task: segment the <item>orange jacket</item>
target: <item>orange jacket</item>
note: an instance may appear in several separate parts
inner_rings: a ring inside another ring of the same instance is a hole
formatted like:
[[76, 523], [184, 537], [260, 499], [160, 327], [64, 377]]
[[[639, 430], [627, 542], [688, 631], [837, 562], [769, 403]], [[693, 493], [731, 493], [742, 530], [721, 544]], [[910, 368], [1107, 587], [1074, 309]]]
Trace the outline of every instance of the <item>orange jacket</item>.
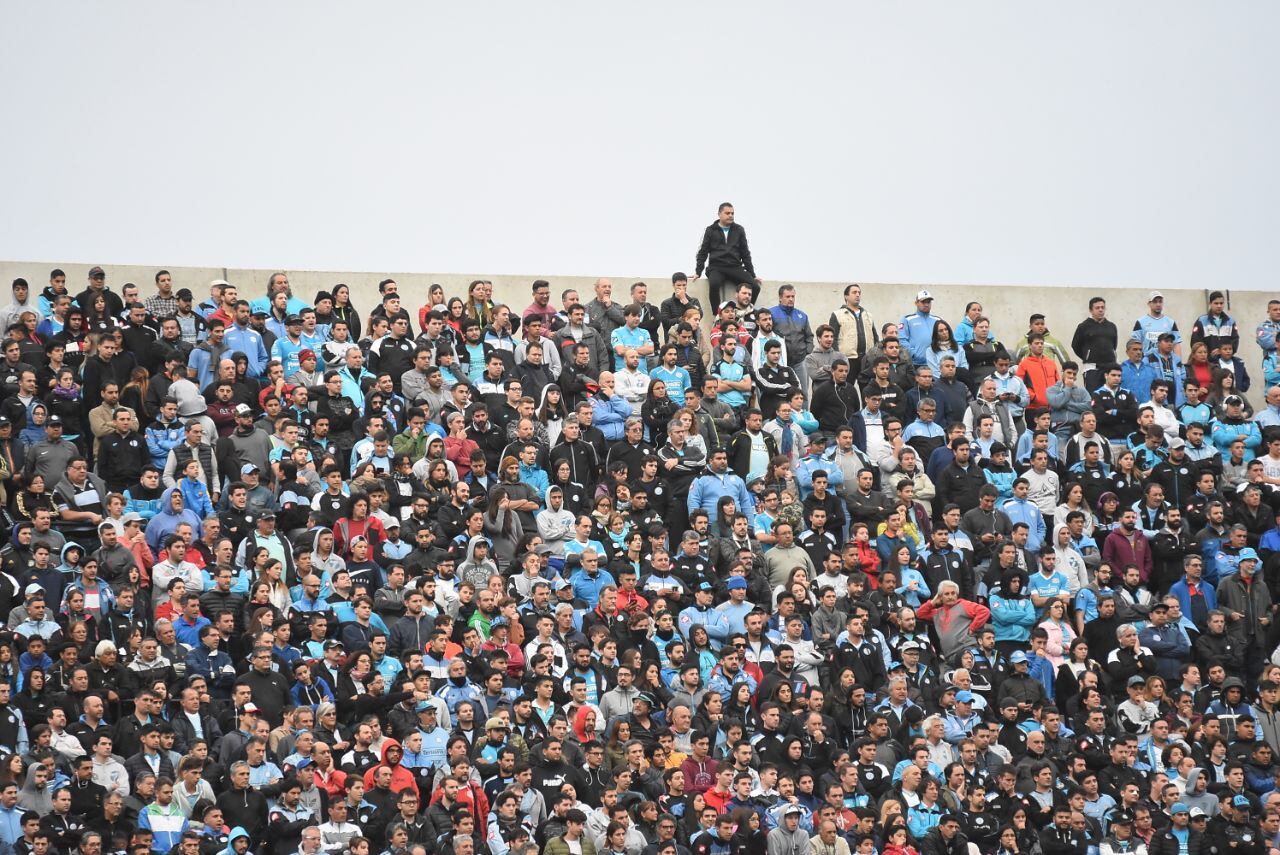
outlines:
[[1056, 361], [1045, 355], [1037, 357], [1028, 353], [1018, 365], [1016, 375], [1025, 382], [1032, 407], [1048, 408], [1047, 389], [1058, 382], [1061, 375]]

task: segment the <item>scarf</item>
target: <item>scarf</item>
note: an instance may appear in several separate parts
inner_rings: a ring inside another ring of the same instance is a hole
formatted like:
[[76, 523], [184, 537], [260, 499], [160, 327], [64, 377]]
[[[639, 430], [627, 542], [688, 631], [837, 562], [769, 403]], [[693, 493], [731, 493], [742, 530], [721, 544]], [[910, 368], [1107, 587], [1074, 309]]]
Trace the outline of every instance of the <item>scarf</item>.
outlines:
[[780, 453], [789, 457], [792, 451], [793, 439], [793, 433], [791, 429], [791, 424], [789, 421], [785, 422], [780, 419], [776, 419], [777, 424], [782, 428], [780, 439]]

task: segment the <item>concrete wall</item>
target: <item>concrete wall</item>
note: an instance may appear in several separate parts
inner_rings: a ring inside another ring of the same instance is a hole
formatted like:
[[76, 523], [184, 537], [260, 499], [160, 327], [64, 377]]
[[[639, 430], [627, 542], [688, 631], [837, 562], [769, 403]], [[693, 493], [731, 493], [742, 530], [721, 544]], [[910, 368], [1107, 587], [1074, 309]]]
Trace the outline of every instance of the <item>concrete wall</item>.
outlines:
[[[981, 302], [998, 338], [1008, 343], [1027, 329], [1027, 317], [1034, 312], [1045, 313], [1051, 331], [1069, 345], [1073, 329], [1086, 314], [1088, 300], [1095, 295], [1108, 299], [1108, 315], [1124, 334], [1146, 310], [1147, 291], [1113, 286], [1005, 286], [863, 283], [863, 301], [879, 325], [913, 310], [914, 293], [927, 287], [935, 296], [935, 312], [956, 325], [970, 299]], [[555, 303], [564, 288], [577, 288], [589, 301], [594, 277], [388, 272], [287, 271], [295, 295], [310, 302], [317, 290], [330, 289], [337, 283], [347, 283], [364, 318], [377, 299], [377, 282], [388, 277], [396, 279], [411, 308], [421, 305], [431, 284], [440, 283], [448, 295], [465, 296], [467, 283], [479, 277], [493, 280], [495, 299], [521, 310], [531, 302], [529, 284], [538, 277], [551, 281]], [[200, 301], [207, 296], [209, 280], [222, 278], [238, 286], [243, 297], [263, 295], [270, 270], [99, 263], [107, 272], [109, 286], [118, 292], [124, 282], [138, 283], [144, 296], [153, 292], [154, 272], [162, 267], [171, 271], [176, 288], [189, 287]], [[1229, 312], [1242, 328], [1242, 356], [1252, 375], [1260, 377], [1261, 354], [1252, 335], [1275, 291], [1229, 291]], [[49, 270], [57, 266], [67, 272], [69, 287], [75, 293], [84, 288], [90, 264], [37, 261], [0, 261], [0, 284], [21, 276], [38, 289], [46, 286]], [[799, 306], [811, 315], [815, 327], [839, 304], [845, 283], [796, 282]], [[1204, 312], [1208, 290], [1164, 290], [1167, 314], [1175, 319], [1186, 338], [1195, 319]], [[629, 284], [638, 280], [650, 283], [650, 301], [656, 304], [669, 295], [670, 272], [638, 276], [623, 276], [605, 272], [614, 282], [614, 299], [624, 302]], [[760, 302], [773, 306], [779, 281], [766, 281]], [[706, 279], [695, 282], [691, 290], [707, 307]]]

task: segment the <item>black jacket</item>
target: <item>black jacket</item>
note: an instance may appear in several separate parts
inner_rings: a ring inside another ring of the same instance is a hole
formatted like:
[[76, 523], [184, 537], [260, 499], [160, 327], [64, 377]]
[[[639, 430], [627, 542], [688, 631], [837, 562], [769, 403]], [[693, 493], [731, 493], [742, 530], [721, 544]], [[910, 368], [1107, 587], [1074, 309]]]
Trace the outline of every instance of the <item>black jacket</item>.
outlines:
[[967, 468], [961, 468], [954, 460], [940, 474], [937, 480], [934, 507], [940, 509], [951, 503], [957, 503], [962, 510], [978, 507], [978, 495], [981, 488], [987, 483], [982, 469], [972, 460]]
[[1093, 363], [1099, 366], [1116, 362], [1116, 351], [1118, 336], [1117, 328], [1111, 320], [1096, 321], [1090, 316], [1079, 323], [1072, 337], [1071, 348], [1082, 363]]
[[254, 842], [263, 842], [268, 819], [268, 799], [262, 790], [251, 788], [240, 790], [233, 788], [228, 788], [217, 797], [217, 806], [222, 810], [225, 824], [232, 828], [239, 826], [245, 829]]
[[[1177, 838], [1170, 829], [1154, 832], [1154, 834], [1148, 848], [1149, 855], [1179, 855], [1181, 847]], [[1205, 841], [1204, 836], [1201, 832], [1188, 828], [1187, 855], [1200, 855], [1204, 850]], [[1045, 855], [1058, 855], [1058, 853], [1052, 853], [1045, 849]]]
[[100, 439], [100, 456], [98, 462], [98, 474], [109, 486], [118, 484], [131, 485], [138, 482], [143, 466], [152, 463], [145, 438], [140, 432], [130, 431], [123, 435], [114, 431]]
[[752, 278], [756, 276], [744, 228], [736, 223], [730, 224], [727, 236], [717, 220], [706, 228], [701, 244], [696, 256], [695, 275], [701, 276], [705, 268], [736, 269], [744, 269]]
[[[169, 720], [175, 734], [174, 749], [185, 755], [189, 752], [191, 744], [198, 738], [193, 726], [183, 710], [179, 709], [171, 713]], [[199, 713], [204, 740], [208, 743], [210, 756], [216, 756], [222, 736], [222, 730], [214, 717], [203, 709]]]
[[591, 488], [598, 482], [601, 472], [601, 463], [594, 448], [591, 444], [580, 439], [573, 442], [562, 440], [550, 450], [547, 461], [547, 469], [554, 474], [555, 465], [562, 459], [570, 463], [570, 477], [572, 481], [582, 484], [585, 488]]
[[1135, 426], [1137, 415], [1137, 403], [1132, 393], [1123, 387], [1118, 387], [1114, 393], [1104, 385], [1093, 392], [1092, 401], [1092, 408], [1097, 417], [1097, 432], [1110, 439], [1123, 439]]
[[[735, 435], [730, 441], [728, 447], [728, 462], [730, 470], [745, 480], [750, 470], [750, 463], [752, 438], [745, 429]], [[778, 454], [777, 443], [771, 434], [762, 432], [768, 457], [772, 458]]]
[[820, 429], [834, 434], [841, 427], [850, 426], [852, 417], [862, 409], [861, 396], [857, 387], [853, 382], [847, 381], [842, 384], [837, 384], [832, 380], [814, 386], [812, 397], [811, 412], [818, 421]]
[[964, 834], [958, 831], [949, 841], [942, 837], [941, 831], [936, 827], [929, 831], [922, 841], [921, 850], [922, 855], [965, 855], [968, 851], [968, 842]]
[[284, 706], [292, 704], [289, 684], [282, 675], [274, 671], [263, 673], [251, 669], [237, 679], [236, 683], [250, 686], [253, 701], [260, 709], [263, 716], [275, 727], [280, 725]]
[[[1041, 831], [1039, 835], [1039, 842], [1043, 855], [1084, 855], [1087, 845], [1083, 835], [1069, 828], [1064, 830], [1059, 829], [1055, 826], [1051, 825]], [[1177, 855], [1176, 840], [1174, 854]]]

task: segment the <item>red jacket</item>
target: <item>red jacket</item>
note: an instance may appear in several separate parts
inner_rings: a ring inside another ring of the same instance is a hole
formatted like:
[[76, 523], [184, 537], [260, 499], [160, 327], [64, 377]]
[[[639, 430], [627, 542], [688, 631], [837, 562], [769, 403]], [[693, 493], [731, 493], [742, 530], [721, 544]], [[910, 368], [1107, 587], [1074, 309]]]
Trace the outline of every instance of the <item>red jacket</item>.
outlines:
[[1121, 528], [1117, 527], [1105, 539], [1102, 550], [1102, 560], [1118, 570], [1129, 564], [1133, 564], [1140, 568], [1140, 578], [1145, 582], [1150, 576], [1152, 569], [1152, 556], [1149, 543], [1140, 530], [1134, 529], [1132, 545]]
[[364, 785], [368, 791], [374, 787], [374, 775], [377, 769], [384, 766], [389, 768], [393, 771], [392, 779], [389, 789], [394, 793], [407, 788], [411, 789], [416, 795], [420, 795], [414, 774], [408, 769], [399, 763], [392, 765], [387, 760], [387, 752], [392, 747], [401, 748], [400, 743], [393, 739], [387, 739], [382, 750], [382, 762], [368, 769], [363, 776]]

